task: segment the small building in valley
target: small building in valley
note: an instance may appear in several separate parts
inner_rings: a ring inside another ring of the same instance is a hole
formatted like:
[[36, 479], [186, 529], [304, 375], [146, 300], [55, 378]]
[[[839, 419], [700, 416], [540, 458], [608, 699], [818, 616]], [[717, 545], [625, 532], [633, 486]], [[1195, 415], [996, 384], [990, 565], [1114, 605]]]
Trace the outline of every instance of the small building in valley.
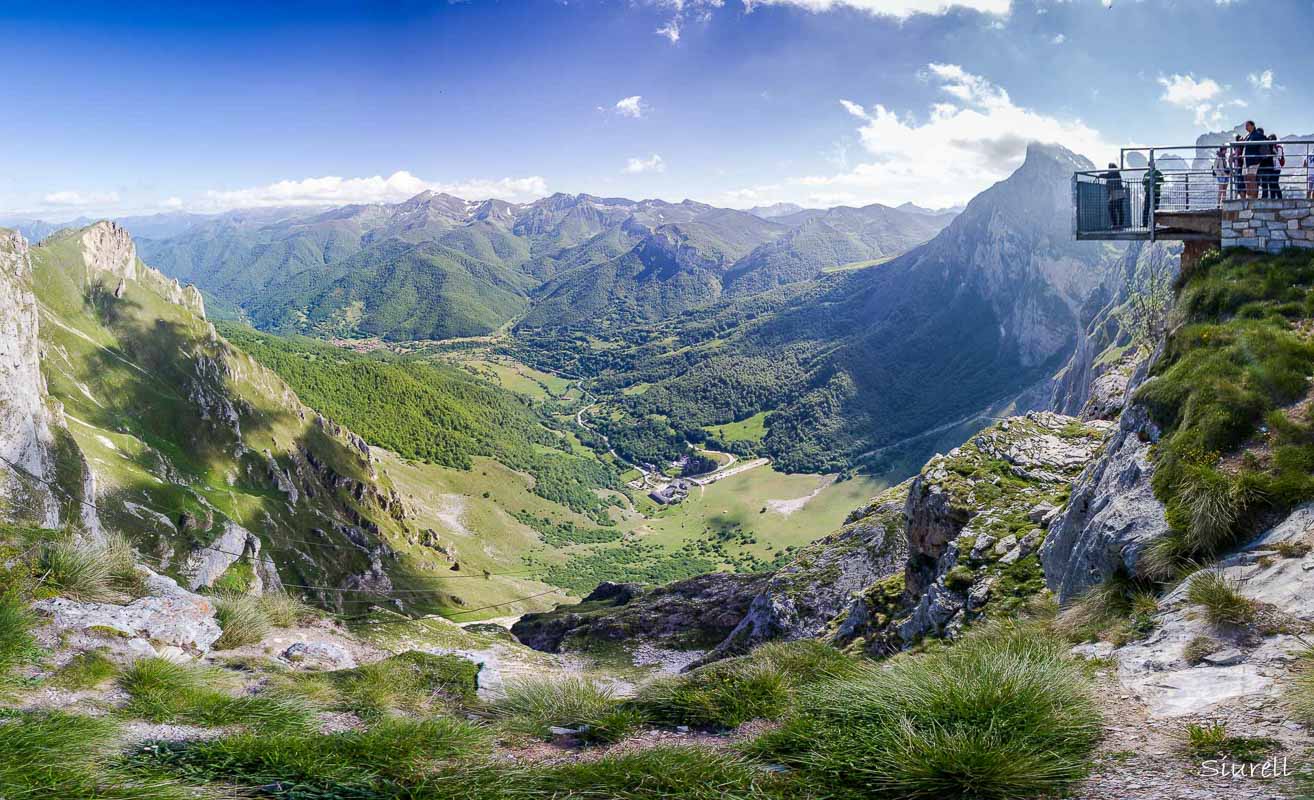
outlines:
[[689, 481], [682, 479], [677, 479], [649, 493], [649, 497], [659, 504], [666, 505], [679, 503], [686, 498], [692, 485]]

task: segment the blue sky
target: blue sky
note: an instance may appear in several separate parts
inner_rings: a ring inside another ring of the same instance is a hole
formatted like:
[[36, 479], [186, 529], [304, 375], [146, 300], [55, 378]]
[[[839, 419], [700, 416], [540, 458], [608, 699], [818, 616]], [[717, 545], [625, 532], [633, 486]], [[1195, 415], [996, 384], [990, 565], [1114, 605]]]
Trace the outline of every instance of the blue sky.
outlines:
[[737, 207], [783, 200], [813, 205], [916, 201], [932, 206], [959, 203], [1015, 167], [1028, 139], [1057, 140], [1103, 162], [1122, 144], [1181, 143], [1252, 117], [1279, 134], [1314, 132], [1314, 1], [1302, 0], [1064, 0], [539, 0], [346, 3], [11, 3], [0, 6], [0, 103], [6, 119], [1, 129], [0, 211], [58, 219], [176, 209], [207, 211], [247, 205], [395, 200], [425, 188], [521, 201], [552, 191], [700, 200]]

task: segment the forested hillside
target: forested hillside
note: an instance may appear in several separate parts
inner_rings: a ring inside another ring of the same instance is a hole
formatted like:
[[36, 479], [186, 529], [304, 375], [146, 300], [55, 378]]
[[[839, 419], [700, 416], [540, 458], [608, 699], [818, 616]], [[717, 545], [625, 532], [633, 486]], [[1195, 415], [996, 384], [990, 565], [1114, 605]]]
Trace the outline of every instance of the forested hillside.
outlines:
[[487, 456], [533, 477], [535, 494], [607, 523], [606, 504], [594, 490], [617, 486], [616, 472], [595, 458], [574, 454], [562, 434], [551, 427], [552, 419], [522, 397], [500, 389], [458, 368], [428, 361], [399, 359], [383, 353], [372, 355], [359, 354], [310, 339], [275, 337], [233, 324], [221, 326], [226, 337], [286, 381], [310, 407], [350, 427], [373, 445], [384, 447], [404, 457], [469, 470], [473, 456]]

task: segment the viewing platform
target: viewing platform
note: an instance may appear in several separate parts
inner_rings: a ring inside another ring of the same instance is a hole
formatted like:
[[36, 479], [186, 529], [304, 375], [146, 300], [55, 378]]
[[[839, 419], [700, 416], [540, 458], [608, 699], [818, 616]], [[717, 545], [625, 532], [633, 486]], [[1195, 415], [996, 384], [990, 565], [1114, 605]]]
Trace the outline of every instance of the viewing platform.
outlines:
[[1189, 250], [1201, 252], [1210, 247], [1241, 247], [1273, 253], [1292, 246], [1314, 248], [1314, 139], [1267, 141], [1244, 141], [1215, 146], [1189, 146], [1122, 149], [1117, 167], [1077, 172], [1073, 177], [1074, 236], [1078, 240], [1113, 241], [1187, 241]]

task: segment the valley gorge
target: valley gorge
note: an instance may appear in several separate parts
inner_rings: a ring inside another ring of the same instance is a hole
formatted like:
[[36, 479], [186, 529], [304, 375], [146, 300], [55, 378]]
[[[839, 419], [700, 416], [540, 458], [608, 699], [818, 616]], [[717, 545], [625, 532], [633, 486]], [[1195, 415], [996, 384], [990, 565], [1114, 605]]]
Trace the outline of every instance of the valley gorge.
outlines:
[[[178, 265], [245, 223], [209, 221], [181, 234], [171, 257], [111, 221], [50, 233], [36, 244], [8, 231], [0, 242], [4, 388], [0, 399], [5, 587], [24, 602], [43, 661], [21, 661], [16, 713], [40, 715], [71, 702], [118, 703], [134, 765], [169, 771], [212, 746], [235, 747], [261, 713], [341, 748], [378, 729], [523, 760], [506, 797], [535, 796], [593, 759], [689, 757], [745, 797], [813, 796], [799, 785], [823, 775], [854, 792], [857, 772], [818, 772], [817, 754], [859, 729], [872, 750], [850, 755], [850, 766], [903, 751], [874, 732], [884, 722], [836, 722], [825, 691], [881, 693], [920, 663], [963, 684], [1014, 667], [1062, 695], [1083, 738], [1018, 745], [1075, 754], [1058, 784], [1072, 797], [1257, 797], [1253, 783], [1208, 790], [1183, 759], [1154, 782], [1118, 768], [1127, 759], [1146, 771], [1185, 726], [1218, 726], [1273, 753], [1303, 747], [1302, 707], [1255, 711], [1300, 682], [1310, 493], [1299, 478], [1309, 422], [1305, 392], [1199, 367], [1211, 347], [1244, 349], [1276, 341], [1254, 373], [1305, 376], [1314, 361], [1302, 334], [1310, 266], [1306, 256], [1215, 258], [1177, 287], [1177, 325], [1151, 341], [1129, 323], [1126, 306], [1153, 276], [1176, 272], [1173, 248], [1070, 243], [1067, 175], [1089, 163], [1057, 147], [1033, 146], [1021, 168], [948, 220], [911, 211], [900, 240], [864, 239], [852, 217], [879, 229], [902, 219], [889, 208], [800, 212], [763, 219], [704, 207], [556, 196], [529, 208], [424, 195], [394, 207], [322, 211], [304, 223], [258, 214], [262, 238], [286, 223], [302, 237], [366, 217], [379, 226], [337, 266], [206, 285], [222, 268]], [[397, 309], [391, 301], [324, 312], [320, 298], [283, 300], [284, 284], [392, 287], [364, 259], [420, 271], [445, 303], [454, 293], [470, 312], [461, 330], [342, 327]], [[383, 796], [494, 797], [481, 767], [458, 760], [422, 777], [380, 765]], [[229, 687], [193, 706], [147, 709], [137, 671], [166, 664], [181, 688], [193, 669], [219, 670]], [[1250, 385], [1269, 416], [1236, 422], [1212, 466], [1190, 444], [1236, 401], [1215, 385]], [[1227, 526], [1199, 545], [1190, 481], [1235, 482]], [[510, 704], [546, 687], [599, 694], [592, 707], [533, 719]], [[128, 676], [72, 690], [57, 681], [89, 653]], [[119, 567], [89, 589], [57, 562], [80, 552]], [[273, 776], [246, 753], [213, 774], [245, 784]], [[354, 777], [323, 773], [305, 779], [322, 796], [366, 791]], [[684, 501], [666, 507], [648, 498], [651, 481], [690, 481]], [[769, 769], [718, 761], [722, 748], [751, 742]], [[1217, 617], [1202, 585], [1231, 596], [1232, 616]], [[653, 796], [703, 797], [671, 776]], [[262, 325], [256, 305], [278, 296], [281, 310]], [[240, 260], [289, 250], [264, 240]], [[693, 455], [709, 463], [681, 478], [678, 464]], [[242, 637], [239, 612], [265, 619]], [[599, 778], [602, 796], [632, 796]], [[130, 787], [137, 773], [105, 772]], [[224, 292], [255, 286], [248, 301]]]

